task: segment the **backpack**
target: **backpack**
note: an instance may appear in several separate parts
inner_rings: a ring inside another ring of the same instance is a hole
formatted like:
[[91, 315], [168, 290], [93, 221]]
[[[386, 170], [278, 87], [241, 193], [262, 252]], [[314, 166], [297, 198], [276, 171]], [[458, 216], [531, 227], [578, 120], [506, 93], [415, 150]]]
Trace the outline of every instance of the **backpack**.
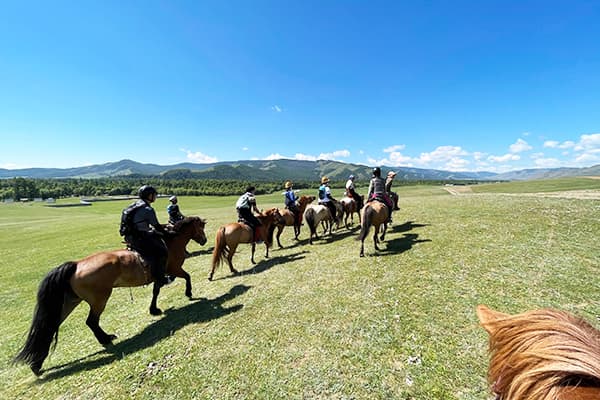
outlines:
[[133, 225], [133, 218], [135, 211], [145, 206], [145, 202], [141, 201], [136, 202], [131, 204], [122, 211], [119, 232], [121, 236], [125, 236], [132, 235], [135, 231]]
[[249, 199], [249, 198], [248, 194], [244, 194], [237, 200], [236, 205], [236, 209], [243, 208], [250, 208]]
[[326, 197], [325, 186], [323, 185], [319, 187], [319, 190], [318, 195], [320, 200], [322, 200]]

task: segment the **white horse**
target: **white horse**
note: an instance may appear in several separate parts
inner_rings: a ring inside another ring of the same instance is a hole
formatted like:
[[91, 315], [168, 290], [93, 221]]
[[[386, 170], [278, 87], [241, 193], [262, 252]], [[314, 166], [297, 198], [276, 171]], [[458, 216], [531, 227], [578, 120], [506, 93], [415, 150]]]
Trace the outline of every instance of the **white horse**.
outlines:
[[309, 243], [312, 244], [312, 239], [314, 234], [315, 239], [319, 239], [317, 231], [317, 228], [321, 222], [324, 229], [323, 232], [324, 236], [327, 232], [328, 229], [330, 235], [332, 233], [333, 219], [331, 214], [327, 206], [323, 205], [317, 205], [309, 204], [304, 212], [303, 216], [305, 220], [309, 227], [310, 231]]

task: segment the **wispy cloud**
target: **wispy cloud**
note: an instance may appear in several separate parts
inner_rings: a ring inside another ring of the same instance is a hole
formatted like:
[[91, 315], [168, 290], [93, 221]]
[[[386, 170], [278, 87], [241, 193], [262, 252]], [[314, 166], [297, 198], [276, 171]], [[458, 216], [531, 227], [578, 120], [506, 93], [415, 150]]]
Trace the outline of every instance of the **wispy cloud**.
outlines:
[[492, 162], [498, 163], [502, 163], [510, 161], [516, 161], [520, 160], [521, 156], [511, 153], [507, 153], [507, 154], [500, 156], [489, 156], [487, 159]]
[[546, 148], [551, 148], [566, 149], [573, 148], [576, 144], [572, 141], [566, 141], [561, 143], [557, 141], [549, 140], [548, 140], [543, 143], [543, 147]]
[[250, 149], [247, 147], [242, 147], [242, 151], [247, 151]]
[[278, 105], [273, 105], [271, 108], [271, 110], [276, 111], [274, 112], [280, 113], [282, 112], [282, 108]]
[[336, 151], [329, 153], [321, 153], [318, 157], [318, 159], [327, 160], [336, 160], [340, 158], [346, 158], [350, 156], [350, 152], [347, 150], [336, 150]]

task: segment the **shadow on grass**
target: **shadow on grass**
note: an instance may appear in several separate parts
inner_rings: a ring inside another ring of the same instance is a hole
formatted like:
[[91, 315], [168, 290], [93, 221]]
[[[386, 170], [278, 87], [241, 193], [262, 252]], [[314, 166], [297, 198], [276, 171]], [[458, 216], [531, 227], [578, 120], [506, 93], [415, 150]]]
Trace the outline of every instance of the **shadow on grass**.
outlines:
[[408, 221], [401, 225], [392, 225], [392, 227], [388, 229], [388, 232], [406, 232], [416, 228], [428, 226], [428, 224], [415, 224], [414, 221]]
[[417, 234], [404, 234], [402, 237], [390, 240], [386, 240], [384, 243], [386, 244], [386, 248], [381, 250], [372, 255], [382, 255], [399, 254], [409, 250], [416, 244], [428, 242], [432, 241], [429, 239], [418, 239], [419, 235]]
[[214, 281], [233, 278], [243, 275], [255, 274], [263, 272], [268, 270], [274, 267], [274, 266], [286, 263], [291, 262], [305, 258], [304, 254], [309, 252], [307, 251], [301, 251], [296, 253], [283, 256], [278, 256], [274, 257], [266, 258], [260, 261], [250, 269], [243, 271], [238, 271], [241, 272], [237, 275], [233, 274], [212, 279]]
[[[140, 333], [121, 342], [108, 346], [103, 350], [62, 365], [55, 366], [44, 370], [44, 375], [37, 382], [42, 383], [81, 372], [95, 369], [111, 363], [129, 354], [148, 348], [170, 336], [176, 331], [189, 324], [206, 322], [214, 320], [242, 309], [243, 305], [239, 304], [229, 307], [223, 307], [223, 303], [241, 295], [252, 287], [245, 285], [236, 285], [227, 293], [212, 300], [203, 299], [178, 309], [167, 309], [162, 318], [150, 324]], [[98, 359], [94, 357], [99, 355], [105, 355]]]

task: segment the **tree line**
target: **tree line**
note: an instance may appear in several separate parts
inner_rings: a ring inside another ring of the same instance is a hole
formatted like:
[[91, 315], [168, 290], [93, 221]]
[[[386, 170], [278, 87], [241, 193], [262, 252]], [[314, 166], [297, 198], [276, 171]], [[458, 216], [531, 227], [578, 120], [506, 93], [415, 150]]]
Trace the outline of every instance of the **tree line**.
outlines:
[[[79, 197], [120, 196], [136, 195], [139, 187], [146, 184], [154, 186], [160, 194], [184, 196], [217, 196], [238, 195], [243, 193], [247, 187], [251, 185], [256, 187], [256, 194], [269, 194], [283, 190], [284, 181], [271, 182], [228, 179], [197, 179], [193, 178], [153, 177], [134, 175], [124, 177], [98, 178], [35, 179], [18, 177], [9, 179], [0, 179], [0, 199], [19, 199]], [[447, 183], [460, 184], [474, 184], [478, 181], [409, 181], [395, 180], [394, 186], [422, 184], [443, 184]], [[320, 183], [311, 181], [294, 181], [294, 189], [313, 189]], [[329, 185], [333, 188], [343, 188], [346, 181], [332, 181]]]

